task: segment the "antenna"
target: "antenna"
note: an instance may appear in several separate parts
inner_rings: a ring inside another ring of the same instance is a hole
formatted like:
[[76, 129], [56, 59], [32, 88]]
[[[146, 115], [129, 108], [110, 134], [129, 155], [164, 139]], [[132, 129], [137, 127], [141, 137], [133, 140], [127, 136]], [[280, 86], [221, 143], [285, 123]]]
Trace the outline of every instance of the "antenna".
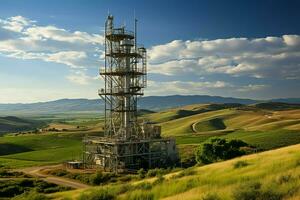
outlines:
[[146, 48], [137, 46], [137, 21], [134, 10], [134, 31], [126, 30], [126, 26], [120, 27], [114, 27], [114, 17], [109, 15], [106, 22], [105, 43], [105, 64], [104, 69], [100, 69], [100, 74], [104, 79], [104, 89], [99, 89], [99, 94], [105, 104], [104, 108], [105, 116], [104, 133], [98, 136], [91, 137], [87, 136], [83, 139], [85, 151], [84, 162], [87, 166], [94, 167], [100, 167], [106, 170], [117, 172], [128, 170], [137, 170], [143, 167], [148, 168], [166, 166], [176, 162], [177, 158], [176, 141], [172, 138], [161, 138], [161, 127], [153, 124], [141, 123], [138, 119], [138, 97], [142, 96], [146, 87], [147, 78], [147, 53]]

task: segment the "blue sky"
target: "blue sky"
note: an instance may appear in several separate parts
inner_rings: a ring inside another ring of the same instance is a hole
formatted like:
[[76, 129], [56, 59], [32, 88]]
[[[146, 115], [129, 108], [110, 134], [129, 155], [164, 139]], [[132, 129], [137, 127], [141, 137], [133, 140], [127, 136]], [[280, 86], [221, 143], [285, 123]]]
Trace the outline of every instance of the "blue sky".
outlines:
[[0, 0], [0, 103], [30, 102], [45, 101], [63, 98], [97, 98], [97, 89], [102, 87], [103, 83], [98, 76], [99, 67], [103, 66], [102, 50], [103, 46], [103, 25], [108, 12], [114, 15], [118, 26], [124, 24], [131, 30], [134, 12], [139, 21], [138, 40], [148, 48], [148, 65], [149, 77], [148, 88], [144, 91], [147, 95], [198, 94], [228, 96], [261, 99], [285, 97], [300, 97], [300, 28], [299, 24], [300, 14], [299, 10], [300, 2], [288, 0], [284, 1], [214, 1], [158, 1], [154, 0], [150, 1], [100, 0], [96, 1], [62, 0], [43, 1], [23, 0]]

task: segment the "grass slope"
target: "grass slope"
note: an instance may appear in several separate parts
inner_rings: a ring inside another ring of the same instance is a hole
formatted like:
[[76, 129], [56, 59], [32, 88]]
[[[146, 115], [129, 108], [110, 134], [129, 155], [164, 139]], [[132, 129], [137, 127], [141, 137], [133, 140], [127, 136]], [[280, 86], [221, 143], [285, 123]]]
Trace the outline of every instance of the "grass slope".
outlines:
[[[300, 108], [295, 104], [272, 103], [266, 103], [250, 105], [246, 106], [242, 105], [238, 105], [230, 106], [214, 104], [191, 105], [179, 108], [166, 110], [148, 115], [149, 119], [161, 125], [163, 136], [170, 136], [175, 137], [180, 150], [181, 158], [192, 156], [192, 150], [200, 143], [213, 136], [220, 136], [230, 138], [242, 139], [251, 144], [259, 147], [263, 149], [270, 149], [300, 143]], [[182, 110], [191, 115], [177, 115]]]
[[[80, 158], [80, 154], [82, 149], [81, 138], [79, 137], [72, 137], [60, 135], [61, 134], [53, 134], [40, 135], [16, 136], [12, 136], [0, 137], [0, 145], [8, 147], [4, 150], [1, 146], [0, 151], [0, 163], [4, 166], [17, 168], [22, 167], [37, 165], [43, 165], [51, 163], [55, 163], [70, 159]], [[25, 150], [16, 152], [16, 146], [18, 147], [17, 150], [20, 148]]]
[[[239, 104], [200, 104], [196, 105], [191, 105], [155, 113], [146, 114], [141, 117], [145, 120], [150, 120], [155, 122], [162, 126], [162, 135], [175, 137], [182, 159], [193, 157], [193, 151], [200, 143], [213, 136], [219, 136], [232, 139], [241, 139], [264, 150], [300, 143], [300, 109], [295, 109], [294, 105], [287, 107], [286, 103], [283, 110], [281, 103], [278, 109], [273, 105], [272, 110], [257, 108], [257, 104], [248, 106], [243, 106]], [[0, 137], [0, 160], [1, 164], [11, 167], [17, 167], [55, 163], [74, 158], [80, 158], [81, 150], [81, 139], [85, 134], [98, 135], [102, 133], [103, 121], [96, 115], [86, 115], [56, 116], [51, 117], [52, 122], [48, 128], [55, 128], [62, 131], [54, 132], [47, 130], [45, 134], [30, 135], [10, 136]], [[51, 120], [45, 116], [44, 115], [43, 119]], [[271, 107], [264, 105], [264, 108]], [[61, 129], [68, 129], [64, 131]]]
[[6, 117], [0, 117], [0, 136], [1, 134], [1, 133], [10, 132], [26, 131], [31, 130], [44, 126], [45, 124], [44, 122], [36, 120], [26, 119], [16, 117], [12, 116], [8, 116]]
[[[245, 156], [227, 161], [221, 162], [199, 167], [195, 167], [166, 175], [160, 182], [156, 182], [156, 178], [147, 179], [137, 182], [132, 181], [127, 184], [127, 189], [120, 192], [116, 199], [121, 200], [146, 199], [146, 197], [153, 197], [148, 199], [154, 199], [179, 200], [183, 199], [188, 200], [214, 199], [223, 200], [240, 199], [241, 195], [249, 194], [264, 197], [259, 199], [276, 199], [295, 200], [300, 198], [300, 144], [292, 146], [279, 149], [251, 155]], [[91, 189], [78, 190], [62, 192], [49, 195], [55, 199], [71, 198], [76, 199], [83, 192], [88, 192], [97, 189], [107, 189], [110, 191], [120, 191], [123, 186], [117, 183], [112, 185], [95, 187]], [[129, 188], [135, 186], [132, 190]], [[256, 185], [255, 189], [252, 185]]]

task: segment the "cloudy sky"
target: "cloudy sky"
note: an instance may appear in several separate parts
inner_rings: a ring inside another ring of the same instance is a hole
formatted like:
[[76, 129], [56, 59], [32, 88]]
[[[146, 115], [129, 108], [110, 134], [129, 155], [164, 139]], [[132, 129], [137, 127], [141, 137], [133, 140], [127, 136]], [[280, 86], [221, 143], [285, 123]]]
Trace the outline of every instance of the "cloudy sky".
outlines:
[[146, 95], [200, 94], [262, 99], [294, 97], [300, 97], [300, 14], [299, 9], [300, 1], [284, 0], [218, 1], [213, 0], [205, 1], [188, 0], [182, 1], [168, 1], [154, 0], [150, 1], [110, 0], [87, 1], [81, 0], [54, 0], [50, 1], [18, 0], [0, 0], [0, 103], [33, 102], [53, 100], [63, 98], [97, 98], [97, 89], [102, 87], [103, 83], [98, 74], [99, 68], [103, 66], [103, 24], [108, 13], [114, 14], [117, 25], [125, 25], [132, 30], [134, 13], [139, 21], [138, 43], [143, 43], [148, 50], [148, 87], [145, 92]]

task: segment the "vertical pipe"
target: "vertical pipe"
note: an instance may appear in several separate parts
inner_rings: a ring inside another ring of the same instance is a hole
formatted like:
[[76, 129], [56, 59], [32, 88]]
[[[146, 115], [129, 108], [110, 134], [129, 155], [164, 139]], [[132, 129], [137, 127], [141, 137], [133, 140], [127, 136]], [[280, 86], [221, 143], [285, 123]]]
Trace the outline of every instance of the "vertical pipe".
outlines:
[[105, 116], [104, 120], [105, 118], [104, 125], [104, 133], [106, 137], [107, 135], [107, 118], [106, 120], [107, 116], [107, 101], [106, 103], [107, 94], [106, 96], [107, 80], [106, 73], [107, 69], [106, 71], [107, 65], [107, 58], [106, 54], [107, 50], [106, 51], [107, 47], [106, 35], [107, 33], [107, 22], [108, 18], [105, 23], [105, 34], [104, 32], [105, 36], [105, 66], [103, 67], [105, 67], [104, 71], [105, 69], [104, 81], [105, 81], [104, 85], [105, 83], [105, 88], [104, 93], [105, 93], [104, 97], [105, 97], [104, 99], [105, 103], [104, 101], [105, 110], [104, 108], [105, 112]]

